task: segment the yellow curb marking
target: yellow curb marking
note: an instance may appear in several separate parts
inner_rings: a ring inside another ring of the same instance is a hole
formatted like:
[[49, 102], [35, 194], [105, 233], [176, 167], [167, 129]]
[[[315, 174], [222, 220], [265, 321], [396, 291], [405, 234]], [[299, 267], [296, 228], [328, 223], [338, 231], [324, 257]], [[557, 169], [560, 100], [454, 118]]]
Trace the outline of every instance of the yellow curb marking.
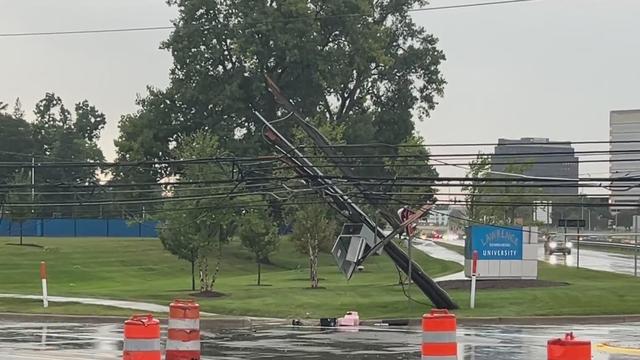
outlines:
[[640, 356], [640, 348], [633, 348], [617, 346], [606, 343], [596, 344], [596, 348], [601, 351], [614, 354], [633, 355]]

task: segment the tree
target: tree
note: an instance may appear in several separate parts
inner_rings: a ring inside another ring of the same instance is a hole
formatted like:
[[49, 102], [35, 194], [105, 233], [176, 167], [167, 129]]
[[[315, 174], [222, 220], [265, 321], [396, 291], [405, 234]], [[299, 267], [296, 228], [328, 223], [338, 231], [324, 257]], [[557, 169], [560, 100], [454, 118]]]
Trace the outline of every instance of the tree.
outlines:
[[[184, 165], [179, 171], [179, 178], [185, 182], [194, 182], [194, 185], [179, 185], [174, 187], [157, 218], [161, 221], [160, 237], [165, 249], [180, 258], [189, 261], [197, 266], [200, 277], [200, 293], [212, 292], [220, 270], [223, 257], [223, 248], [230, 240], [236, 229], [237, 211], [234, 206], [235, 199], [230, 196], [225, 199], [207, 197], [207, 182], [213, 182], [228, 178], [231, 173], [231, 168], [223, 164], [211, 163], [194, 163]], [[180, 147], [176, 151], [181, 159], [192, 159], [200, 157], [216, 157], [222, 154], [216, 136], [209, 132], [201, 131], [192, 136]], [[210, 260], [213, 256], [215, 260], [215, 269], [210, 271]], [[190, 199], [177, 202], [171, 201], [171, 197]]]
[[[0, 143], [0, 151], [3, 161], [12, 162], [30, 162], [34, 149], [34, 143], [32, 139], [31, 127], [28, 122], [23, 119], [4, 113], [0, 112], [0, 134], [2, 134], [2, 140]], [[0, 184], [13, 181], [15, 176], [20, 169], [16, 168], [0, 168]]]
[[318, 265], [318, 256], [321, 249], [326, 249], [335, 239], [335, 227], [331, 222], [327, 214], [326, 206], [315, 204], [309, 205], [301, 205], [296, 211], [294, 216], [293, 233], [291, 238], [294, 243], [296, 249], [299, 253], [307, 255], [309, 262], [311, 288], [319, 288]]
[[76, 120], [73, 126], [77, 133], [84, 139], [89, 142], [92, 142], [100, 138], [100, 133], [106, 124], [106, 116], [94, 106], [90, 105], [88, 101], [85, 100], [75, 105]]
[[19, 98], [16, 98], [12, 115], [15, 119], [24, 119], [25, 117], [25, 113], [23, 109], [22, 108], [22, 104]]
[[[104, 157], [97, 143], [100, 131], [106, 122], [105, 116], [85, 100], [75, 105], [75, 118], [64, 104], [61, 98], [52, 93], [46, 93], [45, 97], [37, 103], [34, 112], [36, 119], [32, 126], [34, 145], [34, 154], [36, 158], [57, 161], [90, 162], [99, 162], [104, 161]], [[99, 166], [87, 166], [85, 167], [53, 167], [39, 168], [37, 174], [38, 182], [60, 184], [91, 184], [98, 181]], [[43, 196], [43, 200], [49, 202], [68, 201], [67, 197], [63, 195], [52, 194], [52, 195]], [[70, 216], [73, 215], [68, 208], [52, 209]], [[87, 200], [83, 198], [78, 200]]]
[[[32, 217], [32, 207], [27, 204], [32, 201], [31, 196], [24, 188], [15, 188], [6, 195], [6, 203], [9, 204], [6, 208], [9, 213], [9, 218], [14, 222], [19, 223], [19, 235], [20, 237], [19, 244], [23, 246], [23, 226], [25, 221]], [[26, 184], [30, 182], [29, 176], [25, 172], [20, 172], [15, 175], [12, 184]]]
[[[169, 0], [180, 11], [175, 30], [162, 46], [171, 52], [174, 58], [170, 86], [165, 90], [150, 89], [146, 97], [138, 101], [140, 112], [122, 117], [117, 145], [121, 157], [135, 156], [135, 160], [161, 160], [171, 155], [171, 144], [178, 144], [198, 129], [208, 129], [218, 135], [221, 146], [237, 155], [257, 154], [261, 147], [260, 130], [262, 126], [253, 113], [253, 109], [260, 111], [268, 120], [284, 115], [264, 86], [264, 74], [268, 74], [289, 94], [302, 112], [320, 123], [343, 125], [347, 131], [345, 138], [348, 143], [369, 142], [401, 143], [412, 135], [414, 128], [413, 118], [427, 118], [442, 94], [445, 82], [439, 68], [445, 56], [437, 47], [437, 39], [413, 22], [408, 10], [426, 4], [425, 0], [364, 1], [360, 0], [265, 1], [238, 0], [230, 2]], [[292, 127], [293, 122], [280, 123], [285, 132]], [[363, 14], [350, 17], [344, 14]]]
[[277, 248], [279, 240], [278, 230], [269, 215], [263, 210], [250, 210], [242, 218], [239, 227], [239, 235], [242, 245], [250, 251], [251, 251], [258, 266], [257, 285], [261, 286], [261, 264], [270, 263], [269, 255], [274, 252]]
[[[467, 192], [465, 200], [468, 216], [471, 220], [479, 222], [489, 222], [506, 225], [515, 225], [517, 217], [523, 219], [523, 225], [533, 224], [533, 203], [537, 198], [534, 192], [541, 192], [539, 188], [521, 186], [522, 182], [516, 181], [521, 178], [517, 175], [525, 174], [530, 165], [524, 164], [510, 164], [506, 166], [505, 170], [496, 175], [491, 169], [491, 160], [490, 156], [480, 153], [475, 160], [470, 163], [469, 170], [466, 175], [468, 185], [464, 186], [462, 190]], [[501, 181], [491, 180], [496, 177], [505, 178], [513, 178], [513, 181]]]
[[[433, 179], [438, 178], [438, 172], [429, 162], [430, 154], [424, 143], [424, 139], [419, 136], [413, 135], [403, 142], [396, 155], [385, 158], [385, 163], [389, 177], [423, 177]], [[388, 185], [381, 188], [392, 194], [391, 198], [396, 205], [393, 213], [398, 209], [398, 204], [416, 206], [421, 206], [432, 201], [435, 194], [435, 189], [429, 186], [418, 187], [414, 186]]]
[[484, 219], [488, 214], [487, 208], [480, 205], [478, 203], [481, 198], [481, 194], [485, 191], [482, 185], [485, 184], [490, 174], [491, 165], [490, 156], [480, 153], [479, 152], [476, 159], [471, 162], [469, 166], [469, 170], [465, 176], [469, 185], [463, 187], [462, 190], [467, 192], [465, 200], [467, 211], [467, 215], [471, 220], [478, 221], [484, 221]]
[[171, 211], [175, 207], [172, 203], [165, 206], [166, 214], [162, 215], [163, 222], [162, 226], [159, 230], [159, 237], [164, 248], [172, 254], [182, 260], [188, 261], [191, 266], [191, 287], [192, 291], [196, 290], [195, 280], [196, 276], [195, 271], [195, 265], [198, 260], [200, 243], [192, 237], [193, 233], [184, 230], [192, 226], [192, 215], [196, 215], [186, 211]]

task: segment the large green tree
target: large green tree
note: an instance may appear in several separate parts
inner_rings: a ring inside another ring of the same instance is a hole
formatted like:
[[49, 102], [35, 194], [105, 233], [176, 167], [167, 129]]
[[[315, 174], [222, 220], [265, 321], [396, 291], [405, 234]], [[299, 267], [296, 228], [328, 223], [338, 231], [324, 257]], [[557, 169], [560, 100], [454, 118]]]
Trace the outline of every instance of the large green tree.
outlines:
[[436, 169], [429, 163], [430, 157], [430, 153], [426, 146], [422, 137], [418, 136], [411, 136], [400, 145], [397, 155], [386, 158], [384, 163], [388, 174], [393, 178], [402, 177], [406, 177], [425, 178], [426, 182], [425, 186], [412, 186], [402, 185], [402, 182], [383, 185], [381, 188], [383, 196], [386, 192], [388, 198], [384, 200], [389, 206], [393, 206], [397, 209], [401, 205], [407, 204], [415, 207], [419, 207], [431, 201], [435, 194], [435, 189], [427, 184], [433, 182], [439, 175]]
[[[219, 136], [221, 146], [236, 155], [254, 154], [260, 150], [260, 125], [251, 110], [255, 108], [271, 120], [283, 114], [266, 89], [263, 75], [267, 74], [285, 90], [303, 113], [320, 123], [328, 122], [345, 126], [345, 139], [348, 143], [369, 142], [401, 143], [412, 135], [414, 128], [413, 118], [426, 118], [436, 104], [436, 98], [442, 94], [444, 83], [439, 67], [445, 56], [436, 46], [438, 40], [413, 22], [408, 10], [426, 3], [422, 0], [365, 1], [361, 0], [329, 0], [300, 2], [276, 0], [258, 2], [246, 0], [228, 1], [202, 1], [170, 0], [170, 4], [177, 7], [179, 12], [175, 30], [163, 46], [174, 56], [170, 86], [165, 90], [151, 89], [146, 97], [139, 100], [140, 109], [137, 113], [124, 116], [120, 123], [121, 135], [116, 142], [121, 159], [141, 160], [163, 159], [175, 157], [174, 147], [197, 129], [209, 129]], [[154, 176], [163, 176], [163, 168], [156, 168]], [[293, 122], [279, 124], [285, 131]]]
[[[2, 161], [11, 162], [30, 162], [34, 151], [34, 143], [32, 137], [31, 128], [20, 112], [15, 112], [12, 115], [5, 111], [9, 108], [1, 105], [0, 108], [4, 107], [4, 111], [0, 109], [0, 134], [3, 138], [0, 142], [0, 157]], [[16, 168], [0, 168], [0, 184], [12, 181], [16, 173], [22, 169]]]
[[[106, 116], [85, 100], [76, 104], [74, 114], [65, 105], [60, 97], [52, 93], [47, 93], [44, 98], [36, 104], [34, 112], [36, 118], [32, 126], [34, 145], [34, 155], [39, 162], [56, 161], [78, 162], [87, 163], [104, 161], [104, 156], [97, 143], [101, 131], [106, 123]], [[64, 167], [47, 167], [37, 168], [36, 179], [38, 183], [63, 184], [88, 184], [95, 183], [98, 179], [99, 166], [66, 166]], [[45, 202], [68, 201], [70, 196], [65, 195], [48, 194], [40, 199]], [[56, 209], [42, 210], [41, 215], [50, 216], [52, 211], [69, 216], [73, 215], [69, 207], [63, 207]], [[92, 200], [78, 195], [77, 200]], [[83, 215], [96, 215], [87, 213], [87, 208], [83, 208]]]

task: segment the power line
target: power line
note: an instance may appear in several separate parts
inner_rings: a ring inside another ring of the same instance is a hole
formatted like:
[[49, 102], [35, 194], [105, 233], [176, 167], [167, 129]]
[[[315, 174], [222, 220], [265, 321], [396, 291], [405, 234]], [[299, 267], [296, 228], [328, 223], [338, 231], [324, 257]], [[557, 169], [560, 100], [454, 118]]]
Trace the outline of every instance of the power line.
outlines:
[[[254, 161], [258, 164], [275, 162], [282, 159], [282, 156], [264, 155], [266, 156], [240, 157], [225, 156], [221, 157], [210, 157], [187, 159], [178, 159], [131, 161], [112, 162], [72, 161], [65, 160], [61, 161], [39, 162], [34, 165], [39, 168], [56, 167], [66, 166], [71, 167], [132, 167], [166, 165], [207, 164], [214, 162], [225, 163], [241, 163]], [[346, 154], [335, 156], [311, 155], [305, 157], [309, 159], [378, 159], [382, 158], [397, 159], [423, 158], [427, 160], [437, 158], [470, 158], [474, 161], [479, 154], [469, 153], [452, 153], [450, 154], [391, 154], [387, 155], [375, 154]], [[600, 150], [578, 151], [558, 151], [515, 153], [489, 153], [481, 155], [492, 158], [501, 157], [510, 157], [525, 158], [535, 156], [555, 157], [580, 155], [587, 156], [605, 156], [615, 154], [640, 154], [640, 149], [632, 150]], [[31, 162], [22, 162], [0, 161], [0, 167], [32, 167]], [[0, 152], [31, 157], [31, 154], [1, 151]]]
[[[332, 145], [329, 147], [340, 148], [367, 148], [371, 147], [396, 148], [419, 148], [442, 147], [493, 147], [497, 146], [512, 147], [526, 147], [542, 145], [550, 146], [561, 145], [600, 145], [623, 144], [640, 144], [640, 140], [586, 140], [582, 141], [562, 141], [540, 142], [514, 143], [445, 143], [423, 144], [400, 144], [378, 143], [343, 144]], [[297, 147], [304, 150], [304, 148], [327, 147], [322, 145], [303, 145]]]
[[94, 34], [117, 33], [140, 32], [164, 30], [170, 30], [175, 28], [172, 26], [154, 26], [152, 27], [137, 27], [123, 28], [101, 29], [72, 30], [68, 31], [55, 31], [33, 32], [9, 33], [0, 33], [0, 38], [19, 37], [53, 36], [64, 35]]
[[[135, 27], [117, 28], [56, 31], [28, 32], [6, 33], [0, 33], [0, 38], [33, 37], [71, 35], [96, 34], [121, 33], [158, 31], [174, 30], [175, 26], [150, 26], [148, 27]], [[438, 6], [410, 9], [407, 11], [412, 13], [419, 12], [434, 11], [454, 9], [478, 7], [502, 5], [517, 3], [532, 2], [538, 0], [505, 0], [503, 1], [481, 2], [454, 5]], [[280, 21], [263, 21], [250, 23], [253, 25], [266, 24], [278, 22], [282, 23], [293, 22], [303, 20], [316, 20], [349, 17], [372, 17], [371, 14], [357, 13], [346, 14], [319, 16], [313, 16], [284, 19]], [[200, 25], [192, 24], [183, 24], [182, 26], [196, 27]], [[244, 29], [247, 30], [256, 30], [254, 29]]]
[[[140, 205], [152, 203], [160, 203], [164, 204], [172, 202], [208, 200], [225, 197], [229, 194], [221, 194], [219, 195], [173, 198], [166, 198], [154, 200], [148, 200], [140, 201], [136, 200], [128, 201], [117, 201], [86, 203], [79, 202], [75, 203], [70, 202], [62, 203], [5, 203], [4, 206], [10, 207], [29, 207], [33, 206], [44, 207], [78, 207], [97, 206], [120, 205]], [[258, 200], [251, 202], [230, 202], [223, 205], [204, 205], [196, 207], [180, 208], [170, 208], [165, 211], [191, 210], [198, 209], [204, 210], [208, 209], [239, 208], [246, 207], [252, 205], [259, 205], [259, 207], [270, 207], [272, 205], [263, 200]], [[636, 208], [640, 206], [636, 203], [597, 204], [593, 203], [569, 202], [553, 202], [554, 207], [609, 208], [613, 207]], [[480, 201], [474, 201], [474, 206], [509, 207], [535, 207], [534, 201], [529, 202], [503, 201]], [[403, 206], [407, 205], [414, 206], [424, 205], [423, 202], [384, 198], [372, 198], [376, 205], [392, 205]], [[315, 202], [304, 202], [293, 200], [295, 201], [283, 201], [278, 204], [281, 206], [295, 206], [305, 204], [326, 204], [326, 201], [322, 200]], [[466, 201], [445, 200], [436, 202], [439, 205], [465, 205]], [[357, 194], [348, 194], [353, 199], [364, 200], [365, 195]], [[238, 194], [244, 196], [251, 196], [264, 195], [266, 194], [257, 192], [249, 194]], [[166, 210], [159, 209], [149, 209], [144, 212], [161, 212]], [[311, 188], [306, 190], [309, 192], [316, 191], [316, 189]]]
[[29, 183], [17, 184], [0, 184], [0, 190], [8, 191], [12, 189], [29, 188], [64, 188], [82, 189], [158, 187], [171, 186], [194, 185], [233, 184], [244, 181], [248, 183], [269, 181], [284, 182], [292, 180], [306, 180], [323, 179], [337, 181], [335, 185], [367, 185], [374, 186], [378, 185], [391, 186], [461, 186], [492, 187], [602, 187], [602, 183], [621, 183], [619, 187], [626, 187], [630, 184], [640, 184], [640, 176], [607, 178], [550, 179], [541, 178], [533, 180], [525, 178], [505, 177], [482, 177], [478, 178], [468, 177], [439, 177], [417, 176], [396, 176], [386, 177], [362, 176], [321, 175], [307, 176], [294, 175], [290, 176], [283, 176], [248, 178], [241, 180], [235, 179], [213, 180], [183, 181], [173, 181], [161, 183], [156, 182], [142, 183], [90, 184], [65, 183], [45, 184], [37, 183], [33, 185]]
[[506, 0], [502, 1], [483, 2], [452, 5], [437, 6], [431, 7], [427, 7], [407, 10], [410, 12], [416, 12], [429, 11], [440, 10], [455, 9], [477, 7], [503, 5], [518, 3], [531, 2], [538, 0]]
[[[125, 167], [166, 166], [209, 165], [215, 163], [221, 163], [236, 164], [248, 161], [259, 161], [254, 165], [268, 164], [278, 161], [279, 157], [246, 158], [216, 157], [207, 158], [130, 162], [48, 162], [44, 163], [10, 162], [0, 162], [0, 168], [61, 168], [65, 169], [80, 168], [108, 168]], [[468, 166], [469, 162], [446, 163], [436, 157], [424, 156], [408, 156], [404, 155], [397, 158], [416, 158], [415, 163], [381, 163], [377, 164], [357, 163], [341, 161], [337, 164], [312, 165], [317, 168], [334, 168], [342, 166], [365, 168], [417, 167], [424, 166]], [[526, 159], [528, 155], [524, 154], [513, 161], [490, 161], [489, 165], [529, 165], [562, 164], [601, 163], [611, 163], [640, 162], [640, 158], [605, 159], [545, 160], [547, 158], [553, 158], [555, 154], [550, 154], [538, 160], [519, 160]], [[280, 170], [289, 169], [295, 166], [286, 164], [271, 168], [258, 168], [262, 170]], [[373, 158], [368, 156], [354, 156], [344, 155], [339, 157], [332, 157], [337, 159], [362, 158]], [[441, 163], [435, 164], [429, 164], [429, 160]], [[392, 160], [396, 156], [387, 156]], [[379, 154], [376, 158], [385, 157]], [[325, 158], [320, 155], [314, 158]]]

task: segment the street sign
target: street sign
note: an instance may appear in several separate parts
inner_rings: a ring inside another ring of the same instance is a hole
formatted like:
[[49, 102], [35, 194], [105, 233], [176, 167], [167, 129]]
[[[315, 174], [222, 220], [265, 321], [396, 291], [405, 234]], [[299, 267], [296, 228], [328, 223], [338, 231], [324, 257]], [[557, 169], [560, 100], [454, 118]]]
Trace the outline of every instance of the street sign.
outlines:
[[559, 219], [558, 224], [559, 227], [567, 227], [578, 228], [582, 228], [586, 227], [586, 221], [581, 219]]
[[[398, 210], [398, 214], [400, 219], [401, 224], [402, 223], [406, 222], [410, 218], [415, 215], [415, 211], [405, 207]], [[413, 237], [416, 231], [417, 225], [418, 224], [412, 223], [414, 224], [409, 224], [405, 229], [406, 235], [409, 237]]]

